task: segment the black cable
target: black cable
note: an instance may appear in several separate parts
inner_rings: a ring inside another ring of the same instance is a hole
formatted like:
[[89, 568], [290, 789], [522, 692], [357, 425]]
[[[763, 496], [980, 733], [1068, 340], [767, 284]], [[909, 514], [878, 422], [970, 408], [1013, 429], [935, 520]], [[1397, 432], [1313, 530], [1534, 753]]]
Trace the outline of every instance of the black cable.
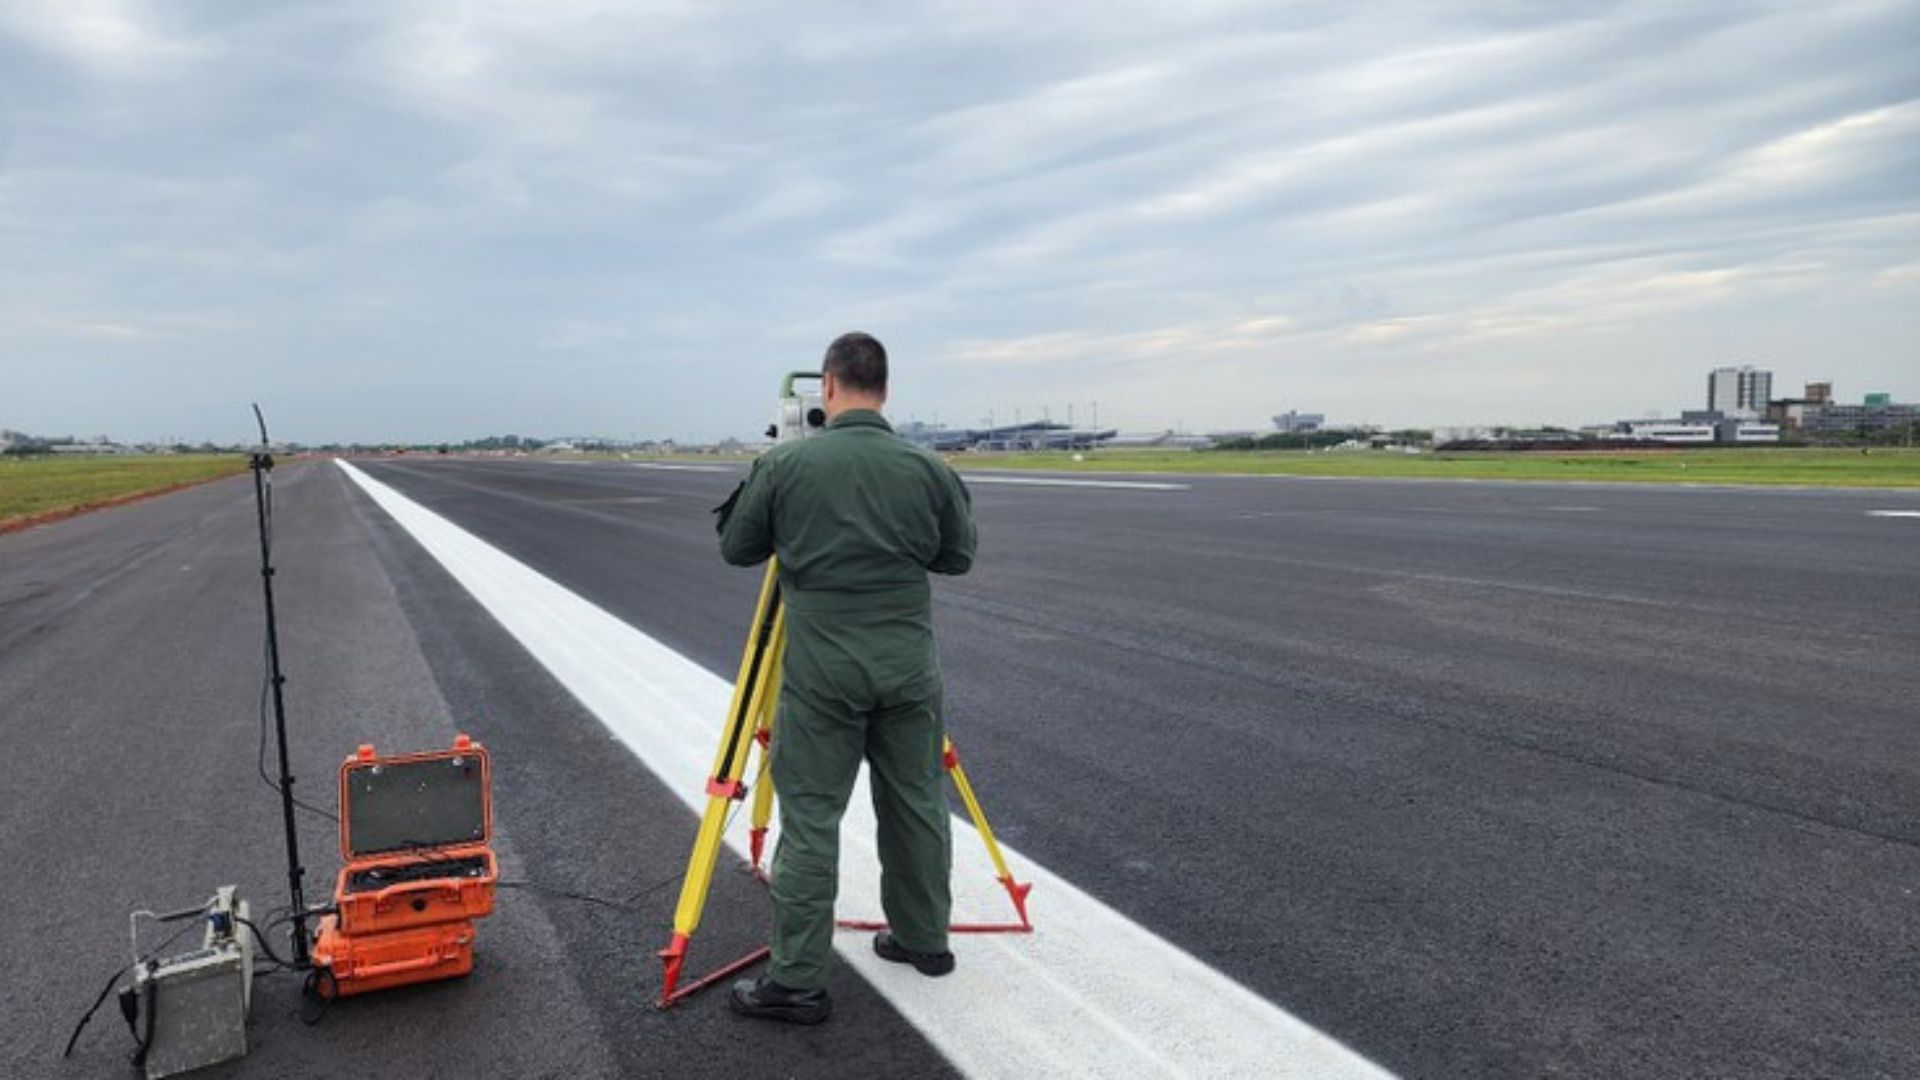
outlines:
[[678, 874], [662, 883], [642, 891], [627, 901], [617, 901], [577, 891], [546, 886], [527, 880], [501, 880], [496, 883], [500, 888], [520, 888], [562, 898], [574, 900], [634, 914], [645, 914], [641, 909], [632, 905], [631, 900], [647, 894], [679, 879]]
[[[299, 1014], [302, 1023], [312, 1027], [323, 1020], [338, 992], [338, 981], [329, 969], [310, 965], [304, 969], [280, 957], [269, 944], [269, 931], [294, 920], [294, 914], [284, 908], [269, 912], [264, 929], [250, 919], [234, 915], [235, 922], [246, 927], [272, 966], [253, 972], [258, 977], [305, 970], [307, 975], [302, 987], [303, 994], [320, 1003], [317, 1012]], [[501, 879], [496, 884], [503, 888], [518, 888], [634, 914], [648, 914], [635, 903], [683, 879], [683, 874], [679, 872], [637, 890], [619, 901], [579, 891], [548, 886], [525, 879]], [[71, 1034], [62, 1056], [69, 1057], [81, 1033], [112, 992], [115, 985], [127, 971], [147, 961], [193, 927], [192, 923], [176, 932], [140, 960], [117, 969]], [[458, 857], [416, 848], [407, 853], [429, 862], [450, 861]], [[744, 798], [732, 809], [722, 827], [722, 834], [729, 832], [745, 802]], [[307, 917], [338, 912], [331, 906], [305, 911]], [[333, 994], [320, 989], [323, 982], [332, 982]], [[763, 764], [758, 782], [764, 780], [767, 767]], [[141, 1043], [135, 1029], [136, 1044]]]
[[147, 1034], [143, 1039], [139, 1032], [137, 1021], [133, 1015], [129, 1015], [127, 1019], [129, 1029], [135, 1040], [137, 1049], [131, 1058], [131, 1064], [136, 1068], [144, 1067], [157, 1027], [157, 1014], [159, 994], [150, 990], [144, 997], [146, 1006]]
[[152, 958], [192, 928], [194, 924], [190, 923], [170, 936], [144, 956], [117, 969], [110, 978], [99, 996], [82, 1017], [72, 1032], [61, 1057], [69, 1057], [80, 1035], [110, 994], [114, 986], [125, 973]]
[[[135, 968], [150, 961], [198, 924], [197, 920], [182, 927], [138, 959], [117, 969], [107, 981], [103, 989], [75, 1027], [63, 1050], [62, 1058], [70, 1057], [79, 1037], [108, 998], [123, 975]], [[264, 970], [254, 969], [255, 978], [283, 971], [296, 972], [302, 970], [279, 957], [267, 943], [266, 933], [251, 920], [235, 915], [235, 921], [247, 927], [274, 966]], [[280, 923], [291, 922], [294, 917], [289, 913], [283, 914], [269, 913], [268, 930]], [[309, 915], [330, 913], [333, 908], [307, 912]], [[136, 1028], [133, 1033], [137, 1046], [142, 1042]], [[204, 910], [192, 914], [204, 915]], [[151, 1019], [148, 1038], [151, 1039]]]
[[[265, 927], [270, 931], [280, 925], [293, 922], [297, 916], [290, 908], [280, 908], [271, 913]], [[328, 915], [338, 914], [338, 906], [329, 904], [318, 907], [310, 907], [301, 914], [306, 918], [315, 918]]]
[[[338, 981], [329, 968], [323, 967], [314, 967], [309, 973], [302, 987], [303, 996], [319, 1002], [318, 1010], [310, 1015], [303, 1006], [300, 1015], [300, 1019], [305, 1026], [315, 1026], [323, 1019], [330, 1008], [333, 1000], [338, 996]], [[324, 981], [332, 983], [333, 991], [329, 993], [320, 990], [320, 984]]]
[[[256, 761], [258, 774], [268, 788], [277, 794], [281, 792], [280, 785], [269, 776], [265, 767], [265, 758], [269, 697], [272, 681], [272, 661], [269, 643], [263, 638], [263, 663], [264, 671], [259, 703], [259, 726]], [[273, 507], [271, 471], [262, 471], [262, 506], [263, 547], [271, 552], [273, 532]], [[307, 803], [296, 796], [291, 799], [292, 805], [337, 824], [339, 818], [328, 810]], [[264, 423], [262, 419], [263, 437], [263, 453], [265, 452]]]
[[[263, 640], [263, 663], [268, 667], [262, 681], [259, 702], [259, 718], [256, 763], [257, 771], [263, 783], [272, 791], [279, 795], [281, 790], [280, 785], [270, 777], [265, 767], [266, 738], [269, 719], [269, 697], [271, 686], [271, 664], [266, 645]], [[339, 819], [333, 812], [307, 803], [296, 796], [291, 800], [296, 807], [337, 824]]]
[[[584, 892], [545, 884], [527, 879], [498, 879], [495, 883], [498, 888], [522, 889], [638, 914], [646, 913], [633, 906], [634, 902], [680, 880], [683, 874], [677, 872], [671, 876], [637, 890], [620, 901]], [[403, 854], [430, 865], [463, 861], [473, 856], [448, 853], [434, 846], [407, 841], [381, 854]], [[724, 835], [738, 815], [741, 803], [735, 805], [722, 829]]]
[[[635, 906], [635, 902], [684, 879], [683, 872], [676, 873], [637, 890], [618, 902], [583, 892], [547, 886], [525, 879], [501, 879], [495, 884], [504, 888], [519, 888], [605, 907], [634, 914], [652, 914]], [[730, 830], [746, 801], [743, 797], [730, 811], [720, 830], [723, 837]], [[764, 760], [754, 784], [763, 783], [769, 768]]]
[[338, 981], [329, 968], [309, 962], [306, 966], [288, 962], [275, 953], [268, 943], [270, 934], [281, 925], [294, 923], [298, 914], [308, 918], [338, 913], [338, 906], [328, 905], [296, 913], [290, 907], [280, 907], [268, 912], [264, 927], [236, 916], [236, 920], [247, 927], [272, 965], [264, 969], [255, 968], [255, 978], [285, 973], [306, 974], [302, 984], [302, 996], [322, 1002], [318, 1011], [309, 1016], [304, 1005], [299, 1015], [304, 1025], [311, 1026], [321, 1021], [330, 1005], [330, 998], [319, 991], [318, 987], [323, 980], [331, 982], [337, 992]]
[[[250, 920], [236, 916], [236, 920], [247, 927], [273, 966], [263, 969], [255, 969], [255, 978], [286, 973], [307, 974], [302, 984], [302, 996], [321, 1002], [318, 1011], [309, 1015], [304, 1005], [299, 1015], [304, 1025], [313, 1026], [323, 1019], [330, 1005], [332, 996], [337, 996], [338, 981], [329, 968], [309, 962], [306, 966], [288, 962], [275, 953], [268, 943], [270, 933], [279, 926], [295, 922], [297, 914], [289, 908], [282, 907], [269, 912], [264, 929]], [[308, 918], [338, 913], [338, 907], [329, 905], [306, 910], [302, 915]], [[323, 981], [332, 983], [336, 993], [330, 995], [322, 993], [318, 988]]]
[[160, 951], [170, 946], [181, 937], [193, 929], [198, 925], [197, 921], [183, 926], [145, 954], [136, 963], [144, 962], [152, 959], [158, 955]]
[[73, 1030], [62, 1054], [63, 1058], [70, 1057], [80, 1035], [113, 990], [123, 974], [136, 965], [129, 963], [114, 972], [99, 995]]
[[[234, 920], [244, 926], [251, 932], [258, 946], [271, 962], [279, 968], [296, 972], [304, 969], [300, 965], [283, 960], [271, 947], [266, 933], [250, 919], [235, 915]], [[293, 917], [287, 916], [288, 921]]]

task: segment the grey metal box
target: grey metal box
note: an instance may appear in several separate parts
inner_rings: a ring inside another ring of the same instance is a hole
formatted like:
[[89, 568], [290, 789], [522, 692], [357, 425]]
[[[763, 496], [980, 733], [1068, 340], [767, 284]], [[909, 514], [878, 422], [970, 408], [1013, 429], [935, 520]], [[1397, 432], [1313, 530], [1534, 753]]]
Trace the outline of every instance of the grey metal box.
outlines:
[[250, 1002], [253, 949], [249, 935], [231, 915], [245, 920], [249, 909], [244, 901], [234, 902], [231, 888], [222, 889], [218, 908], [229, 915], [229, 934], [218, 934], [209, 926], [202, 949], [163, 959], [150, 968], [143, 964], [136, 969], [134, 983], [140, 1011], [139, 1029], [150, 1033], [143, 1071], [148, 1080], [156, 1080], [242, 1057], [248, 1051], [245, 1030]]

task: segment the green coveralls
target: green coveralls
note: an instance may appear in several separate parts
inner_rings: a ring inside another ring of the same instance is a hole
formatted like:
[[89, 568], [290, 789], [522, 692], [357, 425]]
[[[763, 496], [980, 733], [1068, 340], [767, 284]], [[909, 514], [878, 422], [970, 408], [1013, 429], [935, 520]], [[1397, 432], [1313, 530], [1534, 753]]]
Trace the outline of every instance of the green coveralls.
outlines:
[[863, 756], [869, 763], [878, 835], [883, 909], [896, 941], [915, 952], [945, 952], [950, 909], [950, 815], [944, 788], [941, 682], [932, 626], [928, 572], [957, 575], [969, 570], [977, 544], [968, 491], [955, 472], [936, 456], [898, 437], [875, 410], [847, 410], [816, 436], [778, 445], [757, 459], [741, 488], [720, 512], [720, 546], [727, 563], [750, 566], [777, 554], [787, 629], [783, 689], [771, 752], [771, 769], [780, 808], [781, 837], [772, 864], [773, 923], [771, 976], [788, 989], [824, 987], [837, 894], [839, 826]]

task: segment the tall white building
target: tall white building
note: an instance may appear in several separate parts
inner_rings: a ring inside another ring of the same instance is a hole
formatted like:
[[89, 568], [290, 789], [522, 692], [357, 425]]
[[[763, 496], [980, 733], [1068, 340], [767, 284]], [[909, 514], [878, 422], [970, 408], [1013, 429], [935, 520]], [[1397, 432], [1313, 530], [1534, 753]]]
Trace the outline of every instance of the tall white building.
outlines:
[[1738, 367], [1724, 367], [1715, 369], [1709, 373], [1707, 409], [1731, 418], [1760, 416], [1765, 413], [1771, 396], [1771, 372], [1745, 365]]

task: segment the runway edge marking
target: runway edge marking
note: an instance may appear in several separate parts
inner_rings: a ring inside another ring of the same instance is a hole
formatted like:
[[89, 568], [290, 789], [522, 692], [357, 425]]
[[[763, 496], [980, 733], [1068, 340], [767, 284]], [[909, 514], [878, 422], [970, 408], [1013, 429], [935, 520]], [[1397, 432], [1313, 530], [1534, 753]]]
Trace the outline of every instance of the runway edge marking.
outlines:
[[[839, 934], [835, 949], [963, 1073], [976, 1076], [1144, 1076], [1389, 1077], [1387, 1071], [1099, 901], [1002, 842], [1018, 873], [1034, 882], [1035, 935], [962, 937], [956, 973], [936, 981], [873, 956], [866, 934]], [[698, 812], [715, 738], [732, 688], [725, 680], [342, 460], [340, 468], [687, 805]], [[864, 775], [847, 811], [842, 842], [841, 914], [879, 913], [873, 814]], [[1007, 902], [979, 845], [956, 835], [954, 881], [956, 916], [993, 915]], [[657, 977], [650, 949], [637, 939], [632, 946], [636, 980]], [[744, 831], [727, 838], [735, 853], [745, 857]], [[633, 990], [634, 1008], [644, 1008], [644, 994]], [[956, 833], [971, 828], [956, 817]]]

